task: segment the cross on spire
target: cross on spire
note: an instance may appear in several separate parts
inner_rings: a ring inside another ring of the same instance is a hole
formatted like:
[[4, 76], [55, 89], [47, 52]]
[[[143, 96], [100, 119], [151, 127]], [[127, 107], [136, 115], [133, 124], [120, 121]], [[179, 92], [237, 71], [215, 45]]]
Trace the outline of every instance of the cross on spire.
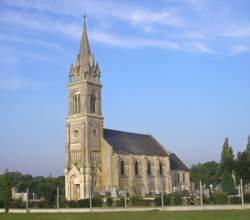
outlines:
[[84, 26], [86, 29], [86, 16], [87, 18], [85, 11], [83, 16], [84, 22]]

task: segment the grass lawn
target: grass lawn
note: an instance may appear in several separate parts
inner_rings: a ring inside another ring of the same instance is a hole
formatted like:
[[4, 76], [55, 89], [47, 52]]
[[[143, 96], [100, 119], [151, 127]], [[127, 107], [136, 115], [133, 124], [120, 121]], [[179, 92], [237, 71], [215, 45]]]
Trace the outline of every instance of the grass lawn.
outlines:
[[153, 211], [137, 212], [101, 213], [69, 213], [47, 214], [0, 214], [0, 220], [60, 220], [118, 220], [225, 220], [250, 220], [250, 210], [230, 210], [225, 211], [197, 211], [175, 212], [167, 212]]

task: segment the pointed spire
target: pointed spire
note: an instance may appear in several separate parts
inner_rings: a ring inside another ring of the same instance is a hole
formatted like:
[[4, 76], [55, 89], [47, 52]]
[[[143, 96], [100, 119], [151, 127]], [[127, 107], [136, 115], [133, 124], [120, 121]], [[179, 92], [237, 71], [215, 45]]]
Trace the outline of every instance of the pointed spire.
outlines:
[[81, 40], [79, 52], [79, 58], [80, 64], [86, 63], [84, 64], [89, 64], [91, 55], [91, 53], [88, 39], [86, 25], [86, 16], [84, 13], [84, 22], [82, 35]]

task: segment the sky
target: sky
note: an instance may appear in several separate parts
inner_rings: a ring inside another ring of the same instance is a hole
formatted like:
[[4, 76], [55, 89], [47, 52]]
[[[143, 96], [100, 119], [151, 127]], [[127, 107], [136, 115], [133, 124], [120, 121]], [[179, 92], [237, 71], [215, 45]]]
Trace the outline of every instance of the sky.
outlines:
[[89, 1], [75, 0], [0, 0], [0, 172], [3, 172], [6, 168], [36, 175], [63, 175], [65, 146], [65, 120], [67, 113], [67, 95], [68, 71], [70, 64], [74, 63], [78, 51], [83, 24], [83, 14], [87, 14], [87, 28], [91, 49], [100, 67], [102, 85], [102, 108], [106, 128], [142, 133], [153, 134], [168, 151], [174, 152], [189, 166], [196, 163], [214, 160], [219, 161], [223, 142], [227, 136], [235, 154], [245, 149], [247, 138], [250, 132], [250, 0], [154, 0], [125, 0], [121, 1], [109, 0], [93, 0]]

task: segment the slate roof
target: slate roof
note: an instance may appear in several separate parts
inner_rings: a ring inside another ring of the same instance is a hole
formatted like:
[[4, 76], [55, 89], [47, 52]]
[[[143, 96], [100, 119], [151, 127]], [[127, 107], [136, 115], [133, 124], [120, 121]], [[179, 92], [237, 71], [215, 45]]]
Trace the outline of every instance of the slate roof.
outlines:
[[104, 139], [111, 145], [113, 146], [113, 148], [114, 152], [118, 153], [133, 154], [142, 155], [142, 154], [146, 155], [159, 156], [168, 156], [168, 154], [164, 148], [150, 135], [127, 132], [115, 130], [108, 129], [104, 129], [103, 132]]
[[178, 158], [176, 154], [172, 153], [170, 153], [170, 170], [180, 170], [189, 171], [189, 168]]

